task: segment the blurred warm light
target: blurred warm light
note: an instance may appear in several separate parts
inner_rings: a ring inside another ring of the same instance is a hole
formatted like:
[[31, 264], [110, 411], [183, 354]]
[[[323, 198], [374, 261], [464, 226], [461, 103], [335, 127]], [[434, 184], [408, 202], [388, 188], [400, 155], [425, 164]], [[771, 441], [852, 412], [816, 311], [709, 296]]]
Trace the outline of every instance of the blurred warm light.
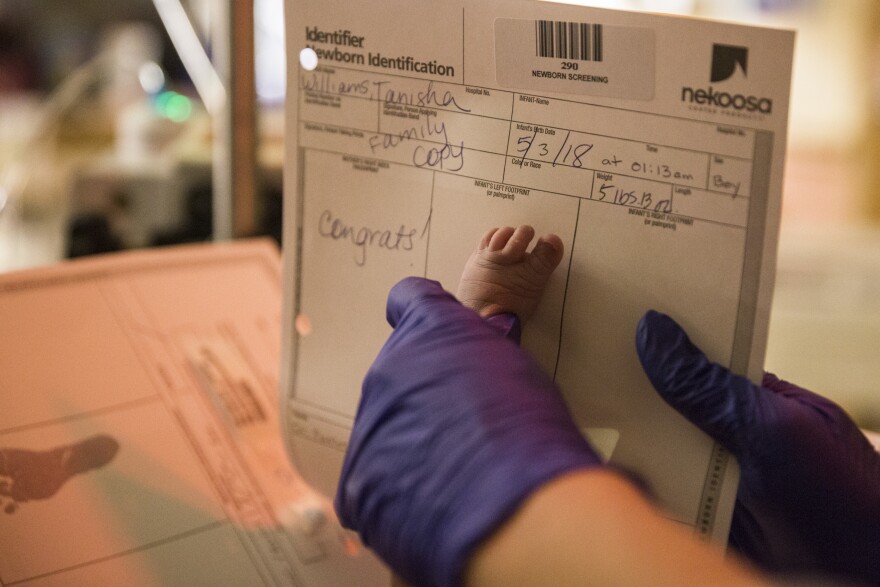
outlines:
[[149, 94], [155, 94], [161, 91], [165, 84], [165, 77], [164, 73], [159, 65], [151, 60], [141, 65], [138, 72], [138, 79], [144, 91]]
[[301, 65], [305, 70], [310, 71], [314, 70], [318, 64], [318, 60], [316, 52], [310, 48], [305, 48], [300, 52], [299, 56], [299, 60]]

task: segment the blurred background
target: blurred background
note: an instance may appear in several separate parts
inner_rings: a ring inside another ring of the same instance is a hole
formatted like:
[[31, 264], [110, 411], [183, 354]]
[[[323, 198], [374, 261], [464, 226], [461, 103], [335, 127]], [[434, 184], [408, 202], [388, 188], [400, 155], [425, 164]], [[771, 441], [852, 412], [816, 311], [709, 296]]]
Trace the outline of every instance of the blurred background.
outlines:
[[[0, 271], [10, 271], [101, 252], [263, 234], [281, 240], [284, 85], [283, 0], [116, 0], [0, 0]], [[880, 1], [862, 0], [568, 0], [586, 5], [700, 16], [797, 30], [797, 36], [777, 280], [766, 365], [767, 369], [839, 401], [863, 427], [880, 430]], [[254, 60], [254, 77], [243, 80], [255, 94], [248, 124], [253, 129], [244, 156], [217, 148], [218, 140], [241, 120], [220, 120], [216, 89], [229, 92], [230, 52]], [[242, 161], [252, 156], [250, 220], [231, 228], [217, 223], [215, 192], [219, 183], [233, 183], [231, 160]], [[244, 40], [248, 47], [229, 47], [232, 37]], [[242, 16], [240, 5], [254, 10]]]
[[[0, 0], [0, 271], [21, 268], [100, 252], [208, 240], [213, 233], [212, 198], [216, 177], [211, 163], [219, 157], [214, 138], [228, 132], [230, 120], [222, 120], [222, 101], [232, 99], [231, 68], [217, 61], [231, 61], [233, 51], [254, 59], [255, 67], [235, 74], [250, 77], [250, 102], [235, 105], [254, 110], [231, 124], [254, 125], [252, 153], [256, 166], [254, 220], [234, 236], [268, 235], [280, 240], [281, 178], [285, 68], [282, 0], [215, 1], [209, 0], [123, 0], [111, 3], [98, 0]], [[249, 39], [230, 24], [239, 6], [251, 6]], [[241, 156], [243, 167], [249, 154]]]

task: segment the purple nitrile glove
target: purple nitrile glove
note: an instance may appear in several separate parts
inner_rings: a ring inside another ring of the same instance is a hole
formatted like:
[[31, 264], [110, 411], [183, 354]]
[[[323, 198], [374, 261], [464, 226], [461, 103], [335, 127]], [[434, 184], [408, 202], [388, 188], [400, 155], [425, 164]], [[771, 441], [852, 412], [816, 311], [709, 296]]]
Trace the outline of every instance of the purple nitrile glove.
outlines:
[[334, 505], [342, 523], [351, 528], [401, 576], [416, 585], [457, 586], [473, 550], [514, 512], [529, 494], [552, 478], [573, 470], [601, 465], [599, 457], [581, 436], [553, 382], [527, 353], [504, 335], [516, 336], [517, 326], [515, 317], [494, 317], [486, 322], [434, 282], [419, 278], [405, 278], [391, 290], [387, 310], [388, 321], [395, 328], [366, 377]]
[[815, 573], [880, 584], [880, 456], [842, 408], [827, 399], [765, 373], [761, 387], [709, 360], [688, 338], [685, 332], [669, 317], [651, 310], [642, 318], [637, 331], [637, 350], [646, 373], [661, 396], [682, 414], [728, 449], [738, 460], [742, 471], [730, 536], [731, 545], [767, 571], [789, 573]]

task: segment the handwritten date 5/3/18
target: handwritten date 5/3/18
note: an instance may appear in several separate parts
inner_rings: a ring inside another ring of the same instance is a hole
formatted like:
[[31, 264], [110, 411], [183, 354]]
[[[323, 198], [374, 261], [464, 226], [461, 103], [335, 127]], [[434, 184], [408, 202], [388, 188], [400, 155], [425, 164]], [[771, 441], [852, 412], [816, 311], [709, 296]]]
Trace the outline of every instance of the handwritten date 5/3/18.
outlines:
[[[551, 146], [548, 142], [538, 138], [538, 129], [531, 134], [519, 136], [517, 140], [517, 151], [522, 157], [519, 164], [522, 168], [522, 162], [529, 157], [551, 162], [553, 167], [560, 165], [569, 165], [576, 168], [582, 168], [584, 163], [583, 159], [592, 148], [594, 144], [584, 143], [577, 143], [571, 140], [572, 131], [568, 131], [559, 147]], [[552, 155], [552, 160], [548, 159]]]
[[358, 266], [365, 266], [368, 246], [391, 251], [411, 251], [414, 247], [416, 236], [422, 238], [427, 230], [430, 222], [430, 218], [420, 233], [418, 228], [409, 228], [402, 223], [396, 231], [389, 229], [375, 229], [365, 225], [358, 227], [347, 223], [329, 210], [324, 210], [319, 217], [318, 224], [318, 232], [321, 237], [338, 241], [343, 240], [348, 241], [357, 248], [353, 259]]

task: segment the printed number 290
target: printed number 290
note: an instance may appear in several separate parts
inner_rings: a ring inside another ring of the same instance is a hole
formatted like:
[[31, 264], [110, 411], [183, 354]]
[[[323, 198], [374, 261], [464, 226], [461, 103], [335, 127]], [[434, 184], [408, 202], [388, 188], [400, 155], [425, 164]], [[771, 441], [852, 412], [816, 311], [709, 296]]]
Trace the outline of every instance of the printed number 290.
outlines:
[[578, 63], [574, 62], [563, 61], [561, 64], [562, 68], [562, 70], [577, 70], [578, 68]]

